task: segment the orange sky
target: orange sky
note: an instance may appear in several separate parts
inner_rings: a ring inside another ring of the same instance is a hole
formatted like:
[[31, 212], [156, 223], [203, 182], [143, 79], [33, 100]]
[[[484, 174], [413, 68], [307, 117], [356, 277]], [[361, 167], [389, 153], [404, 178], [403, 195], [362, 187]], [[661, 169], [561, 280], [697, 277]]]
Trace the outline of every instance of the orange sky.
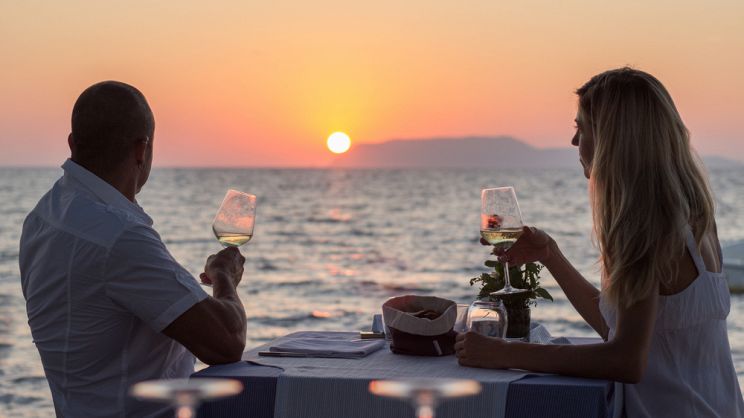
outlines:
[[744, 1], [707, 2], [661, 1], [598, 2], [594, 1], [378, 1], [374, 2], [324, 1], [233, 1], [229, 2], [71, 1], [59, 2], [36, 1], [0, 2], [0, 165], [57, 165], [67, 157], [66, 140], [72, 103], [85, 87], [100, 80], [116, 79], [135, 85], [145, 93], [156, 115], [156, 166], [321, 166], [333, 158], [325, 146], [326, 135], [338, 130], [347, 132], [355, 142], [378, 142], [393, 138], [508, 134], [540, 147], [568, 146], [575, 109], [573, 90], [598, 71], [628, 63], [655, 74], [671, 91], [701, 153], [744, 158]]

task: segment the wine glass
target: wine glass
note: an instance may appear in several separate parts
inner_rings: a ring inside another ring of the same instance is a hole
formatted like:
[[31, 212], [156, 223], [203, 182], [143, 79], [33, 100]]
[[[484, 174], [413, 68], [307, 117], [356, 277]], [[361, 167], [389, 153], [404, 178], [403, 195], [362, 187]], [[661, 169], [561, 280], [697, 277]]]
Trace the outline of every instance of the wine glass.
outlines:
[[462, 379], [412, 379], [408, 380], [376, 380], [369, 383], [369, 391], [374, 395], [408, 400], [412, 402], [416, 410], [416, 417], [421, 418], [433, 418], [437, 404], [446, 399], [477, 395], [481, 390], [481, 385], [477, 381]]
[[[521, 235], [523, 226], [521, 213], [513, 187], [483, 188], [481, 195], [481, 223], [480, 232], [483, 239], [493, 246], [508, 250]], [[511, 287], [508, 261], [503, 261], [505, 285], [503, 289], [492, 293], [492, 295], [503, 295], [525, 292], [529, 290]]]
[[214, 219], [212, 226], [213, 232], [217, 239], [224, 247], [233, 246], [238, 247], [248, 242], [252, 238], [254, 226], [256, 206], [256, 196], [231, 189], [227, 191], [222, 203]]
[[[253, 235], [256, 206], [256, 196], [231, 189], [227, 192], [213, 222], [212, 227], [213, 232], [218, 241], [225, 247], [233, 246], [238, 247], [250, 241]], [[203, 286], [212, 287], [211, 283], [200, 282]]]
[[217, 378], [198, 378], [196, 379], [175, 379], [143, 381], [131, 386], [130, 395], [142, 400], [158, 401], [171, 403], [175, 409], [175, 418], [196, 418], [196, 409], [203, 400], [214, 399], [235, 395], [243, 391], [243, 385], [238, 380]]

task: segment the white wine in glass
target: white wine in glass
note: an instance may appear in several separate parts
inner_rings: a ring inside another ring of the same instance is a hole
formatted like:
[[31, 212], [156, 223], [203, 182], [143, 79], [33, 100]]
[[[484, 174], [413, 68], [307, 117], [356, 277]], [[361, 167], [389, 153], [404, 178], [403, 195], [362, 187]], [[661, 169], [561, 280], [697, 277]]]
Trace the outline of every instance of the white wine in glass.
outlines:
[[220, 243], [225, 247], [231, 246], [238, 247], [250, 241], [253, 235], [256, 207], [256, 196], [233, 190], [228, 190], [218, 211], [213, 221], [212, 228], [215, 236]]
[[[523, 232], [522, 216], [513, 187], [483, 189], [481, 195], [482, 200], [480, 234], [482, 238], [490, 244], [505, 250], [509, 249], [516, 242]], [[511, 287], [510, 283], [509, 268], [508, 262], [504, 262], [504, 277], [505, 285], [503, 289], [492, 293], [494, 295], [501, 295], [525, 292], [528, 290]]]
[[238, 247], [246, 243], [251, 240], [252, 234], [225, 233], [224, 233], [215, 231], [215, 235], [220, 243], [225, 247], [229, 247], [231, 246]]
[[517, 240], [523, 232], [522, 228], [505, 228], [500, 230], [494, 229], [482, 229], [481, 234], [482, 238], [492, 245], [501, 247], [508, 250]]

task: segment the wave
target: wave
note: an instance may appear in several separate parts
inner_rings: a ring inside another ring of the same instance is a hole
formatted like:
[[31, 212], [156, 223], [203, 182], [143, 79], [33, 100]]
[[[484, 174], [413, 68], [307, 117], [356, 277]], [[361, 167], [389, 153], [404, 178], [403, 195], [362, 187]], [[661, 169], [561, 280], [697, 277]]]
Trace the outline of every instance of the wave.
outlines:
[[319, 286], [324, 284], [324, 282], [320, 280], [315, 280], [309, 279], [311, 280], [305, 280], [286, 282], [275, 282], [267, 284], [266, 283], [266, 287], [273, 288], [283, 288], [287, 287], [291, 288], [296, 287]]
[[7, 261], [17, 261], [17, 260], [19, 256], [19, 252], [17, 251], [0, 251], [0, 263]]
[[205, 239], [207, 238], [199, 239], [177, 239], [169, 238], [162, 241], [167, 245], [180, 245], [203, 244], [209, 244], [214, 242], [214, 239]]

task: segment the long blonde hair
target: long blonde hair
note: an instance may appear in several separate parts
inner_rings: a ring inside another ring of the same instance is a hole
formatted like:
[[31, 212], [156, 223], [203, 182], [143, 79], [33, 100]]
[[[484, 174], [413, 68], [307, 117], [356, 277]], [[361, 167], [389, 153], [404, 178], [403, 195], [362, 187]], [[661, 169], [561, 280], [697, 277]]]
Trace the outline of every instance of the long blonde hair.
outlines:
[[659, 290], [660, 285], [672, 285], [677, 272], [675, 266], [685, 251], [686, 227], [692, 225], [697, 243], [714, 224], [714, 206], [711, 193], [697, 157], [690, 148], [689, 135], [669, 94], [662, 84], [650, 74], [630, 68], [621, 68], [598, 74], [578, 90], [580, 112], [585, 120], [585, 129], [591, 129], [594, 137], [594, 153], [591, 169], [591, 195], [595, 236], [597, 240], [607, 281], [602, 292], [613, 305], [627, 307]]

